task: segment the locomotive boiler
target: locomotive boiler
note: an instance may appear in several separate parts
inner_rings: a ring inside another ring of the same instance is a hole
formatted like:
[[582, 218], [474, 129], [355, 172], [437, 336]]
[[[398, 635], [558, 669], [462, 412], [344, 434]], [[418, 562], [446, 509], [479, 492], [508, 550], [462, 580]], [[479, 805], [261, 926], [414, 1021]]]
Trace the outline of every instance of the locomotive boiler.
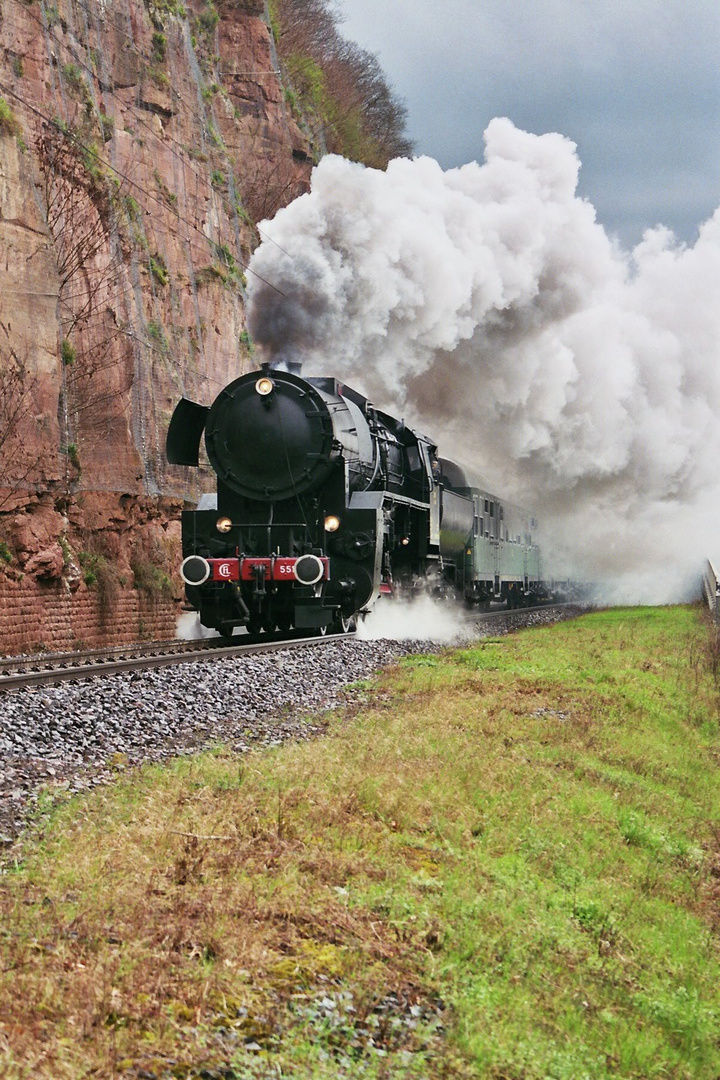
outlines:
[[508, 569], [505, 547], [517, 542], [503, 527], [504, 511], [497, 499], [469, 485], [456, 465], [438, 457], [436, 443], [374, 407], [364, 396], [332, 377], [310, 378], [267, 366], [235, 379], [208, 407], [183, 399], [175, 409], [167, 435], [167, 458], [171, 464], [198, 465], [202, 436], [217, 480], [217, 495], [205, 496], [196, 509], [182, 513], [183, 560], [181, 570], [189, 603], [199, 612], [202, 623], [228, 637], [241, 625], [253, 634], [275, 630], [343, 631], [359, 614], [368, 611], [381, 593], [404, 594], [424, 586], [438, 592], [451, 591], [474, 603], [489, 598], [528, 598], [539, 583], [539, 569], [533, 561], [536, 550], [526, 522], [513, 565]]

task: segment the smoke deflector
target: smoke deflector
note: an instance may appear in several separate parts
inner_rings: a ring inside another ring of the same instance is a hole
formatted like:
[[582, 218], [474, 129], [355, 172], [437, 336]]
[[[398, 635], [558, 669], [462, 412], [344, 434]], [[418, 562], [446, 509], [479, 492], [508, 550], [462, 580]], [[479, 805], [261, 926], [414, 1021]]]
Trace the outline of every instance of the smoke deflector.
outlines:
[[176, 407], [171, 418], [166, 441], [166, 454], [168, 462], [175, 465], [198, 466], [200, 443], [210, 408], [182, 398]]

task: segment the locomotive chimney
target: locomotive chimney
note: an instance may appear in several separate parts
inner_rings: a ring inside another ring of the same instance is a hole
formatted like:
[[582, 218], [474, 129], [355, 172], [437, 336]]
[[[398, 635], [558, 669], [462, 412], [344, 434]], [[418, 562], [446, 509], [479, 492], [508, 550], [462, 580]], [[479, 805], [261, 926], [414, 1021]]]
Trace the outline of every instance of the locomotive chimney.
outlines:
[[294, 360], [281, 359], [274, 362], [267, 362], [262, 365], [263, 369], [267, 368], [270, 370], [282, 370], [300, 377], [302, 373], [302, 361]]

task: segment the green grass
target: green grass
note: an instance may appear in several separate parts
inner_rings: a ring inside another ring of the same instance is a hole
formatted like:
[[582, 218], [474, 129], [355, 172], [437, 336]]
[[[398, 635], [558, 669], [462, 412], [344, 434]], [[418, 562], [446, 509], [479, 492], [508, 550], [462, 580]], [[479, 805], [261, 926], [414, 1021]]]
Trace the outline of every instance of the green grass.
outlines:
[[54, 803], [51, 790], [19, 860], [0, 880], [0, 1073], [5, 1077], [78, 1077], [395, 1078], [485, 1078], [519, 1080], [671, 1077], [714, 1080], [720, 1072], [720, 741], [715, 632], [693, 608], [615, 610], [434, 656], [409, 658], [380, 680], [356, 688], [354, 706], [329, 718], [326, 739], [237, 758], [225, 749], [133, 773], [90, 796]]

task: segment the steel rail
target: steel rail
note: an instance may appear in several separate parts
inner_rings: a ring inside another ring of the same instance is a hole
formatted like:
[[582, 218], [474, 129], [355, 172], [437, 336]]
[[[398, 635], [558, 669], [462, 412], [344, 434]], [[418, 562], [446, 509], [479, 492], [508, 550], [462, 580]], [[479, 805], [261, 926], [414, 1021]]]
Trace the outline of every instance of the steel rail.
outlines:
[[172, 639], [165, 641], [143, 642], [101, 649], [81, 649], [70, 652], [41, 652], [12, 656], [0, 657], [0, 685], [6, 672], [11, 673], [57, 667], [72, 664], [108, 662], [112, 660], [132, 656], [150, 655], [154, 653], [166, 653], [172, 650], [189, 652], [195, 649], [199, 654], [207, 650], [212, 651], [219, 639], [205, 638], [192, 640]]
[[507, 608], [501, 608], [490, 611], [471, 611], [464, 614], [463, 621], [475, 622], [508, 620], [521, 623], [535, 614], [548, 614], [554, 611], [561, 612], [574, 608], [578, 614], [592, 610], [595, 605], [578, 601], [562, 601], [564, 602], [540, 604], [527, 607]]

